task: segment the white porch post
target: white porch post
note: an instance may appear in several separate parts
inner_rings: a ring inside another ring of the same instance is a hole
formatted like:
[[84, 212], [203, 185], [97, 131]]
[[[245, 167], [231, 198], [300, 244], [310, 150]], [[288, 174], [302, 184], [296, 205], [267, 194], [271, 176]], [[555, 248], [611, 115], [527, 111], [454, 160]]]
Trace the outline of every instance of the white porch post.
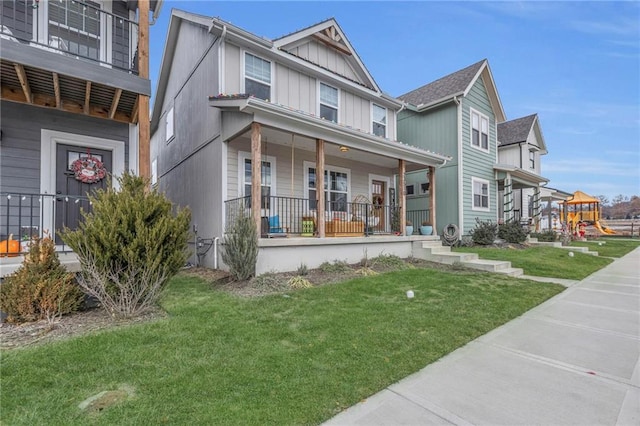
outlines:
[[259, 123], [253, 122], [251, 126], [251, 164], [252, 168], [251, 183], [251, 214], [257, 229], [258, 235], [261, 235], [261, 162], [261, 126]]
[[406, 190], [405, 179], [406, 165], [404, 160], [400, 159], [398, 160], [399, 176], [399, 190], [400, 198], [399, 202], [400, 216], [400, 229], [399, 231], [401, 235], [406, 235], [406, 193], [405, 195]]
[[504, 209], [504, 219], [505, 223], [511, 221], [513, 218], [513, 195], [511, 175], [508, 172], [504, 180], [504, 193], [503, 197]]
[[429, 189], [430, 211], [430, 221], [433, 228], [433, 235], [438, 235], [437, 231], [436, 214], [436, 199], [435, 194], [436, 174], [436, 170], [434, 166], [429, 166]]
[[317, 232], [319, 238], [325, 238], [325, 203], [324, 180], [325, 159], [324, 152], [324, 140], [320, 139], [316, 139], [316, 187], [317, 209]]
[[534, 228], [536, 232], [540, 231], [541, 207], [541, 193], [540, 188], [541, 187], [537, 186], [534, 189], [533, 204]]

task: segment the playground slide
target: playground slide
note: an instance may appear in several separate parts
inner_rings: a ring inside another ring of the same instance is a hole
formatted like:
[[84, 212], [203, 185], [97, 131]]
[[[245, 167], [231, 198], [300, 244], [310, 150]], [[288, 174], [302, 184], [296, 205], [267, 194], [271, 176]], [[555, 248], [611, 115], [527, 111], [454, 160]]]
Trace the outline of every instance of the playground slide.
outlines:
[[595, 221], [594, 225], [596, 229], [597, 229], [603, 234], [611, 235], [609, 234], [615, 234], [616, 232], [609, 228], [601, 224], [600, 221]]

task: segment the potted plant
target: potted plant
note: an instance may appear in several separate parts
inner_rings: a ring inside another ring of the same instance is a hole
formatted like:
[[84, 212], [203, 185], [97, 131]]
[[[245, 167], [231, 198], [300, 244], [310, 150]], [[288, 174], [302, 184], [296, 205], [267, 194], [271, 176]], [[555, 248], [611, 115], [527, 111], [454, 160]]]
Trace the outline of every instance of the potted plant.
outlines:
[[433, 233], [433, 229], [432, 225], [429, 221], [425, 220], [426, 221], [423, 221], [421, 226], [420, 227], [420, 234], [425, 235], [430, 235]]
[[405, 235], [409, 236], [413, 234], [413, 225], [411, 221], [409, 220], [407, 220], [405, 226]]

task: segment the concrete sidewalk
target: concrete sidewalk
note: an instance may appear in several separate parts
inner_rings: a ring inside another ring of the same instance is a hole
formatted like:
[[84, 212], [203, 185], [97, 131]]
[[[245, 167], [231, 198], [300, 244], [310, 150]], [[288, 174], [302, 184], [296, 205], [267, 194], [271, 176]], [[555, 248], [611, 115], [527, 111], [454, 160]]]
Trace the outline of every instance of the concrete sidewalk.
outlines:
[[426, 425], [430, 424], [487, 425], [640, 425], [640, 247], [632, 252], [516, 319], [473, 341], [425, 368], [348, 409], [328, 421], [325, 425]]

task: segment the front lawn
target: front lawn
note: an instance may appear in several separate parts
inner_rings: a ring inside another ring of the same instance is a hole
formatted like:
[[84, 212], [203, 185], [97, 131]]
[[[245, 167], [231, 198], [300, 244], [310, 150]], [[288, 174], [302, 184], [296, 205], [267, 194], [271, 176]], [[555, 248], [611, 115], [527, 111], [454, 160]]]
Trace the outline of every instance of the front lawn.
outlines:
[[589, 247], [590, 250], [599, 252], [599, 256], [618, 258], [622, 257], [636, 248], [640, 246], [640, 240], [609, 238], [601, 238], [596, 240], [584, 242], [582, 241], [572, 241], [571, 246]]
[[612, 262], [611, 259], [575, 252], [573, 257], [569, 257], [570, 250], [543, 246], [530, 247], [525, 249], [511, 248], [501, 248], [475, 246], [455, 248], [453, 251], [477, 253], [481, 259], [486, 259], [510, 261], [513, 267], [523, 269], [526, 275], [567, 279], [581, 280]]
[[[266, 297], [242, 298], [215, 290], [198, 278], [179, 276], [173, 280], [163, 302], [169, 318], [30, 348], [2, 352], [1, 396], [1, 424], [219, 424], [317, 424], [535, 306], [563, 290], [559, 285], [521, 280], [485, 273], [451, 273], [428, 269], [410, 269]], [[124, 386], [133, 391], [132, 399], [91, 415], [81, 413], [77, 404], [94, 394]], [[407, 289], [416, 292], [413, 300], [406, 297]]]

